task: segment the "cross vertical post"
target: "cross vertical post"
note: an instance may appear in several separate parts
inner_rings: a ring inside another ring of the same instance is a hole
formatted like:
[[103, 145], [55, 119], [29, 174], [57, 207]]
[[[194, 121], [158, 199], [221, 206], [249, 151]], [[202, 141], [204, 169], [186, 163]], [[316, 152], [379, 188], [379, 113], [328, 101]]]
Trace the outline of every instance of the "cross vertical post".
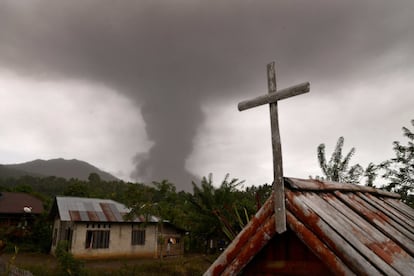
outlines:
[[[278, 114], [278, 105], [277, 101], [276, 101], [269, 104], [270, 114], [272, 147], [273, 151], [274, 177], [273, 185], [274, 195], [274, 205], [276, 229], [276, 233], [282, 233], [286, 231], [286, 221], [284, 189], [283, 176], [282, 155], [281, 148], [281, 142], [279, 129]], [[268, 93], [273, 93], [277, 91], [276, 78], [275, 65], [275, 61], [267, 65]]]
[[304, 83], [286, 88], [278, 91], [277, 88], [276, 81], [275, 62], [271, 62], [267, 66], [268, 94], [257, 97], [253, 99], [241, 102], [237, 105], [240, 112], [241, 111], [265, 104], [269, 104], [270, 112], [271, 131], [273, 155], [274, 178], [273, 183], [275, 220], [276, 232], [280, 234], [286, 231], [286, 222], [285, 199], [283, 177], [282, 155], [281, 148], [281, 143], [278, 119], [278, 101], [284, 99], [305, 93], [310, 92], [310, 86], [309, 82]]

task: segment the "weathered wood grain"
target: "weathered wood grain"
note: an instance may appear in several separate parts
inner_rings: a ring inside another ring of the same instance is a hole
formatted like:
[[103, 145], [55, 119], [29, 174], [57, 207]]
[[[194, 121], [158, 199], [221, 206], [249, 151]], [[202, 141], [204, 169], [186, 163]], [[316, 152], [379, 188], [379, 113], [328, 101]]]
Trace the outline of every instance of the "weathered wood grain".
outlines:
[[[271, 132], [273, 153], [274, 175], [273, 190], [274, 188], [274, 197], [276, 232], [278, 233], [282, 233], [286, 231], [286, 223], [285, 202], [284, 193], [283, 172], [282, 159], [281, 144], [279, 128], [278, 117], [278, 108], [277, 101], [269, 103], [270, 112]], [[268, 88], [268, 93], [274, 93], [277, 89], [276, 81], [275, 64], [274, 62], [267, 64]]]
[[361, 192], [366, 192], [372, 194], [388, 197], [394, 198], [398, 198], [402, 197], [399, 194], [390, 192], [383, 190], [378, 189], [371, 187], [356, 185], [355, 184], [343, 183], [328, 181], [327, 180], [321, 181], [314, 179], [311, 181], [295, 178], [287, 178], [286, 180], [288, 185], [293, 189], [296, 189], [306, 191], [338, 191]]
[[255, 107], [262, 105], [271, 103], [298, 95], [306, 93], [310, 91], [310, 82], [306, 82], [277, 91], [269, 92], [269, 94], [260, 96], [250, 100], [243, 101], [238, 104], [238, 110], [243, 111]]
[[308, 247], [319, 259], [324, 261], [327, 266], [333, 273], [338, 272], [342, 275], [355, 275], [335, 254], [335, 253], [330, 250], [328, 246], [323, 243], [311, 230], [297, 219], [291, 212], [287, 211], [287, 221], [289, 226], [296, 234], [301, 241], [308, 246]]
[[[331, 248], [336, 256], [338, 256], [345, 264], [349, 268], [355, 273], [359, 275], [382, 275], [384, 273], [372, 263], [373, 258], [379, 259], [373, 256], [374, 254], [360, 243], [352, 233], [351, 229], [342, 229], [341, 218], [334, 217], [330, 217], [325, 210], [327, 207], [320, 198], [317, 202], [313, 202], [307, 198], [310, 193], [303, 194], [299, 192], [293, 192], [287, 189], [287, 208], [301, 221], [306, 221], [309, 227], [313, 229], [314, 233], [320, 240]], [[397, 273], [387, 266], [388, 275], [396, 275]], [[355, 241], [358, 246], [353, 246]], [[319, 202], [323, 205], [318, 206]], [[341, 233], [336, 232], [339, 229]], [[364, 257], [360, 258], [362, 254]]]
[[287, 98], [302, 94], [310, 91], [310, 86], [309, 82], [304, 83], [297, 85], [278, 91], [277, 90], [275, 66], [275, 62], [270, 62], [267, 67], [268, 94], [249, 100], [238, 103], [238, 109], [241, 111], [261, 105], [269, 103], [271, 128], [272, 149], [273, 155], [274, 177], [273, 183], [274, 195], [274, 204], [276, 233], [282, 233], [286, 231], [286, 222], [285, 201], [284, 192], [283, 171], [282, 158], [281, 143], [278, 119], [278, 101]]

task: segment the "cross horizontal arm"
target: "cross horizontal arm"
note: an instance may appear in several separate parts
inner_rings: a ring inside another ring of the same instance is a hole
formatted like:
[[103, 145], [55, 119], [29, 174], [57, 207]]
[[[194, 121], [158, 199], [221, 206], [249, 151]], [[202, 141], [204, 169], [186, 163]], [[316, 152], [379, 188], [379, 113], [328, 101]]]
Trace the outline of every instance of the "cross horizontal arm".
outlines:
[[241, 111], [252, 108], [258, 106], [271, 103], [294, 96], [306, 93], [310, 91], [310, 82], [303, 83], [293, 86], [274, 92], [249, 100], [240, 102], [238, 105], [238, 110]]

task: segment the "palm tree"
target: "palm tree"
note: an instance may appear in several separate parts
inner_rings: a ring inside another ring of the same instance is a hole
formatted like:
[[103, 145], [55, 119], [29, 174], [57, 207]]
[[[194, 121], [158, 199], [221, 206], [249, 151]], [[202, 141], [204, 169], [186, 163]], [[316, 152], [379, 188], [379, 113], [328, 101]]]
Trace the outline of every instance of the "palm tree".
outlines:
[[321, 168], [324, 175], [323, 179], [337, 182], [350, 183], [354, 184], [358, 183], [364, 171], [362, 167], [358, 164], [352, 166], [348, 169], [350, 160], [355, 152], [355, 148], [353, 148], [343, 157], [342, 151], [344, 143], [344, 137], [339, 137], [334, 151], [328, 163], [327, 161], [325, 151], [325, 144], [320, 144], [317, 149], [317, 153], [319, 164]]
[[229, 181], [228, 173], [218, 188], [213, 186], [212, 174], [209, 174], [208, 178], [203, 177], [200, 187], [193, 182], [194, 195], [189, 199], [195, 209], [201, 224], [200, 230], [204, 232], [205, 238], [226, 238], [231, 241], [249, 220], [249, 213], [253, 213], [254, 209], [254, 199], [244, 199], [246, 194], [236, 189], [245, 182], [234, 178]]

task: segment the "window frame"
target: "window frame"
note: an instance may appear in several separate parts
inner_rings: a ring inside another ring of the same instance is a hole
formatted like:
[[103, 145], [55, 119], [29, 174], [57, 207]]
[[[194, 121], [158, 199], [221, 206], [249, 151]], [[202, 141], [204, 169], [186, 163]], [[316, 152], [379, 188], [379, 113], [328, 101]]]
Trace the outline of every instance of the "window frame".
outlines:
[[85, 245], [85, 249], [108, 249], [110, 244], [110, 230], [87, 230], [86, 232]]
[[146, 241], [146, 230], [144, 229], [135, 229], [133, 228], [131, 232], [131, 245], [134, 246], [138, 245], [142, 246], [145, 245]]

